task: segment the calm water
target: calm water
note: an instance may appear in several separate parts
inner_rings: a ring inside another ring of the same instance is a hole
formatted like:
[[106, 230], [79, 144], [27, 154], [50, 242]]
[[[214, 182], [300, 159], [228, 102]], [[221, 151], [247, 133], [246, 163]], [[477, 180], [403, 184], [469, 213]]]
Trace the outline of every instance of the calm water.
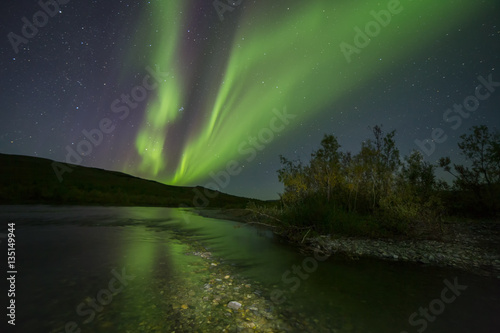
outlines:
[[[222, 298], [219, 305], [203, 298], [208, 281], [214, 282], [218, 274], [234, 276], [232, 287], [238, 288], [238, 283], [248, 284], [252, 295], [265, 300], [266, 311], [272, 315], [268, 321], [281, 320], [289, 323], [288, 331], [333, 332], [500, 332], [500, 284], [497, 279], [481, 277], [454, 270], [374, 260], [350, 260], [332, 257], [321, 261], [305, 256], [273, 237], [271, 233], [234, 222], [200, 217], [187, 210], [165, 208], [10, 206], [0, 206], [0, 219], [3, 228], [7, 222], [16, 222], [17, 269], [16, 300], [17, 309], [16, 332], [183, 332], [218, 332], [231, 323], [231, 318], [223, 316], [228, 299]], [[457, 298], [450, 291], [444, 294], [448, 304], [440, 300], [446, 280], [467, 286]], [[209, 251], [217, 264], [209, 264], [207, 259], [192, 253]], [[435, 313], [418, 313], [433, 305]], [[251, 302], [243, 297], [240, 302], [247, 307]], [[2, 254], [6, 243], [2, 238]], [[92, 305], [92, 299], [102, 301]]]

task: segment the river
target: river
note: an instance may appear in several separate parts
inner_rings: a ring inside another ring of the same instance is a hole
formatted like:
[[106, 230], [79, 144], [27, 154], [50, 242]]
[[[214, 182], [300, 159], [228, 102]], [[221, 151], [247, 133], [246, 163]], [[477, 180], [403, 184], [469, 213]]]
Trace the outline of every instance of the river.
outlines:
[[[305, 255], [281, 241], [270, 232], [237, 222], [201, 217], [187, 209], [138, 207], [98, 207], [0, 206], [1, 233], [6, 234], [6, 222], [15, 223], [16, 255], [16, 332], [78, 333], [121, 332], [358, 332], [366, 333], [437, 332], [500, 332], [500, 284], [498, 279], [479, 276], [454, 269], [370, 259], [353, 260], [338, 256], [326, 257], [318, 253]], [[241, 309], [229, 309], [229, 301], [239, 302]], [[6, 253], [6, 239], [2, 237], [1, 252]]]

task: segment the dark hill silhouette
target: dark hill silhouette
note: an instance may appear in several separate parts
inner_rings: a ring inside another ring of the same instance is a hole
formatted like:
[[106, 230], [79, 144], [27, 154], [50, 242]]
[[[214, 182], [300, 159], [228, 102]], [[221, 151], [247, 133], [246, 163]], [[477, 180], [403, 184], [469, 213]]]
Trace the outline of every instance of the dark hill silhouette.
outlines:
[[62, 163], [58, 165], [71, 167], [72, 171], [64, 173], [63, 181], [59, 181], [53, 169], [53, 161], [48, 159], [18, 155], [0, 154], [0, 204], [54, 204], [77, 205], [108, 205], [131, 206], [166, 206], [171, 207], [188, 206], [228, 208], [244, 208], [249, 201], [260, 201], [231, 195], [201, 187], [186, 187], [165, 185], [158, 182], [139, 178], [124, 173]]

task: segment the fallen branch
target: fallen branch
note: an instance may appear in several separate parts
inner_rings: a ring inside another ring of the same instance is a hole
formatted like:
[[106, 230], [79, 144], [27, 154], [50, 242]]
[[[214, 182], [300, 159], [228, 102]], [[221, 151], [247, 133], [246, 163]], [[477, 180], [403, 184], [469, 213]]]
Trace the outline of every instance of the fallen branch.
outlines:
[[268, 224], [260, 222], [251, 221], [249, 222], [245, 222], [248, 224], [256, 224], [263, 225], [269, 227], [276, 228], [280, 228], [277, 226], [275, 226]]
[[306, 237], [311, 230], [310, 227], [309, 229], [302, 239], [301, 243], [303, 243]]
[[255, 214], [257, 214], [262, 215], [275, 220], [281, 223], [282, 223], [284, 222], [279, 219], [275, 217], [261, 212], [246, 208], [246, 210], [247, 210]]

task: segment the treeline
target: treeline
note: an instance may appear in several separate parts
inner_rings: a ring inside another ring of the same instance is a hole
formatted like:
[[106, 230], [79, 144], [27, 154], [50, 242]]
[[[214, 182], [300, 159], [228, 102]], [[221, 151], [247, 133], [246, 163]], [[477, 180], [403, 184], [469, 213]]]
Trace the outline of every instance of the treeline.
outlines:
[[[500, 206], [500, 136], [498, 132], [492, 132], [485, 126], [471, 127], [470, 133], [462, 135], [458, 147], [468, 164], [464, 165], [452, 164], [449, 157], [443, 157], [437, 165], [426, 162], [420, 151], [415, 150], [402, 158], [395, 141], [395, 130], [385, 134], [380, 126], [372, 127], [373, 137], [362, 142], [360, 151], [356, 154], [342, 150], [335, 135], [325, 135], [318, 149], [311, 154], [310, 160], [306, 163], [280, 156], [281, 167], [278, 171], [278, 179], [285, 185], [279, 207], [264, 210], [253, 207], [262, 216], [271, 216], [284, 227], [299, 230], [313, 230], [319, 233], [335, 233], [370, 236], [392, 235], [422, 236], [439, 235], [442, 230], [442, 221], [446, 216], [491, 217], [498, 215]], [[439, 166], [454, 176], [453, 184], [449, 184], [434, 175]]]

